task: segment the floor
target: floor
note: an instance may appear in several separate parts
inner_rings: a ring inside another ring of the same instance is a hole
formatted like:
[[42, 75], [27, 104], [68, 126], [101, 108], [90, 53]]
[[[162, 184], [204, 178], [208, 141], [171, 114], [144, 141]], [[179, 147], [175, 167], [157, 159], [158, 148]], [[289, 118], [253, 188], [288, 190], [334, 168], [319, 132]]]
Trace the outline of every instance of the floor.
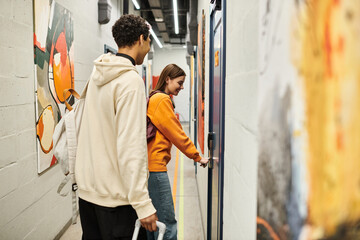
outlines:
[[[204, 231], [202, 227], [198, 193], [195, 175], [195, 169], [194, 162], [181, 153], [176, 147], [172, 147], [172, 158], [168, 165], [168, 173], [172, 189], [176, 212], [176, 218], [178, 222], [178, 240], [204, 240]], [[79, 219], [76, 224], [70, 226], [60, 238], [60, 240], [77, 240], [81, 239], [82, 233], [80, 222]], [[186, 131], [188, 127], [184, 126], [184, 130]]]

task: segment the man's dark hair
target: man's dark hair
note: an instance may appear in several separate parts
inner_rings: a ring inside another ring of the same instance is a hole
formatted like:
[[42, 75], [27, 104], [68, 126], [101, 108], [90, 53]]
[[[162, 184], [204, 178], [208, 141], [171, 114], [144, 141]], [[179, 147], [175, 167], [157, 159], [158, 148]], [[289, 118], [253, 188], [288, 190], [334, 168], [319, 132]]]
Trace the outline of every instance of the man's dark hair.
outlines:
[[112, 32], [114, 39], [116, 43], [119, 48], [128, 46], [129, 47], [133, 46], [135, 42], [139, 40], [140, 36], [143, 35], [145, 41], [149, 36], [149, 27], [146, 23], [146, 22], [142, 17], [130, 14], [128, 15], [124, 15], [119, 18], [115, 23], [112, 28]]

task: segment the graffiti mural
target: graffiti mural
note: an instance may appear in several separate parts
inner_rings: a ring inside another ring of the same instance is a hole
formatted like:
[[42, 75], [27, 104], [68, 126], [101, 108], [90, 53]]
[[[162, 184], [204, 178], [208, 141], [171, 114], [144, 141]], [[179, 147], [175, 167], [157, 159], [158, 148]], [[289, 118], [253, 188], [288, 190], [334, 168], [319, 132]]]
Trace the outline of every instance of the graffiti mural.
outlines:
[[[38, 153], [38, 173], [40, 173], [56, 163], [56, 159], [52, 153], [52, 137], [55, 126], [65, 111], [64, 101], [71, 96], [63, 96], [63, 90], [70, 88], [74, 88], [74, 76], [73, 21], [71, 13], [66, 9], [54, 1], [44, 0], [34, 0], [34, 52], [35, 74], [36, 96], [36, 126]], [[74, 99], [67, 99], [72, 103]]]
[[327, 240], [360, 239], [360, 123], [360, 69], [357, 65], [360, 61], [360, 33], [358, 25], [360, 14], [360, 2], [353, 0], [268, 0], [260, 5], [260, 70], [259, 93], [259, 147], [257, 225], [257, 239], [265, 240], [292, 239], [322, 239]]

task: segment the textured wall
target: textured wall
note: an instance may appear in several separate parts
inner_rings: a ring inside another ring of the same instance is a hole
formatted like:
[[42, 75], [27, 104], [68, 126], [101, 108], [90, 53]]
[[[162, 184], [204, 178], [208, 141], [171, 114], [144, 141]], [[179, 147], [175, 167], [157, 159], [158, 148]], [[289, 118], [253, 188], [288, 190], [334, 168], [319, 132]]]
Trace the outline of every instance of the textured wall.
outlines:
[[[36, 147], [34, 79], [33, 20], [32, 1], [5, 0], [0, 2], [0, 48], [2, 55], [0, 62], [0, 150], [0, 239], [53, 239], [65, 225], [71, 217], [71, 201], [70, 197], [62, 198], [56, 192], [57, 188], [63, 177], [59, 166], [54, 166], [40, 175], [37, 174], [37, 158]], [[101, 26], [97, 23], [97, 0], [60, 0], [56, 1], [73, 13], [75, 42], [75, 87], [77, 91], [81, 91], [91, 72], [93, 60], [103, 52], [103, 47], [105, 43], [113, 47], [117, 45], [112, 41], [111, 26], [119, 16], [120, 9], [117, 0], [113, 0], [112, 19], [107, 25]]]
[[256, 212], [256, 202], [257, 148], [258, 144], [257, 139], [257, 108], [258, 86], [258, 55], [259, 51], [258, 40], [258, 24], [259, 1], [252, 1], [240, 0], [242, 1], [227, 0], [226, 55], [226, 90], [225, 107], [225, 149], [224, 196], [224, 239], [254, 239], [256, 232], [255, 216]]

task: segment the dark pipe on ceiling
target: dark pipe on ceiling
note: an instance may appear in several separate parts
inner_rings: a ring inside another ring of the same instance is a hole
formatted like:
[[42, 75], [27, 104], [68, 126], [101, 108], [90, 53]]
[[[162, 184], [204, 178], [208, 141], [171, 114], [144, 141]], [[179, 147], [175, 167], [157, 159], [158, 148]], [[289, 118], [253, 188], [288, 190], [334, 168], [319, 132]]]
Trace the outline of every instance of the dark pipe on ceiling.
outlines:
[[196, 0], [191, 0], [190, 3], [190, 10], [189, 8], [190, 16], [190, 20], [188, 25], [189, 29], [190, 37], [190, 41], [191, 45], [195, 46], [197, 45], [198, 27], [197, 19], [198, 1]]

